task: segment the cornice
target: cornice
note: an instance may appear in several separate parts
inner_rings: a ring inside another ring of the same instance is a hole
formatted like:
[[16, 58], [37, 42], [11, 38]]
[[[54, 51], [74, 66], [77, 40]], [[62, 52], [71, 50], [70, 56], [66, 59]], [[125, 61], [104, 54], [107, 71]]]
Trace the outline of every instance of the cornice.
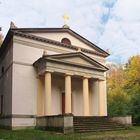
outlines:
[[[14, 35], [30, 39], [46, 43], [55, 44], [53, 45], [69, 48], [74, 50], [78, 50], [80, 47], [72, 45], [68, 45], [57, 41], [41, 37], [40, 37], [33, 35], [25, 33], [23, 33], [18, 31], [14, 31], [13, 33]], [[107, 55], [105, 54], [93, 51], [83, 48], [81, 48], [81, 50], [82, 52], [92, 54], [103, 57], [107, 57]]]

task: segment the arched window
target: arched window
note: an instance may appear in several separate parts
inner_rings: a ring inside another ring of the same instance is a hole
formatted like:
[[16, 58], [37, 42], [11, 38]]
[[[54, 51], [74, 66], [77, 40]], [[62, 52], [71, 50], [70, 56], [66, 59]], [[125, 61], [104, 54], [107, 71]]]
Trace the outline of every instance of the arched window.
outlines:
[[61, 41], [61, 43], [68, 44], [66, 45], [71, 45], [71, 41], [67, 38], [63, 38]]

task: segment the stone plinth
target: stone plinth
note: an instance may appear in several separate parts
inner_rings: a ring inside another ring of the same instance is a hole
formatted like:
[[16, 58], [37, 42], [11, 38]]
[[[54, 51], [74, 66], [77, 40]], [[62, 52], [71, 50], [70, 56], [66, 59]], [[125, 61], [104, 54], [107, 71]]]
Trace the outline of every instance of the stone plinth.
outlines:
[[65, 134], [72, 133], [73, 133], [73, 115], [71, 114], [63, 114], [65, 115], [61, 115], [47, 116], [41, 116], [36, 118], [36, 128], [39, 129], [47, 130], [52, 131], [60, 132]]

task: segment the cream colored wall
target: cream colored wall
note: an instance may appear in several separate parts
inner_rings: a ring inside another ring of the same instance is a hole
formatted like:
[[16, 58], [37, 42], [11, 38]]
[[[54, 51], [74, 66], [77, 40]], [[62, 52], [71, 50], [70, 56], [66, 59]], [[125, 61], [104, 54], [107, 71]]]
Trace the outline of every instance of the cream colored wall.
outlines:
[[[12, 104], [12, 60], [13, 56], [12, 51], [13, 53], [12, 43], [10, 43], [7, 47], [8, 49], [6, 53], [4, 55], [4, 52], [2, 57], [0, 57], [0, 96], [3, 95], [3, 115], [6, 116], [11, 114], [12, 112], [12, 106], [11, 108]], [[0, 119], [0, 125], [5, 126], [10, 126], [11, 124], [11, 119], [7, 119], [9, 118], [5, 119]], [[2, 75], [2, 67], [4, 67], [4, 72]]]
[[[8, 70], [9, 67], [11, 67], [13, 56], [13, 50], [12, 43], [9, 45], [10, 46], [7, 51], [2, 57], [1, 55], [0, 62], [0, 78], [2, 75], [2, 71], [1, 70], [4, 65], [4, 69], [7, 70]], [[7, 46], [7, 47], [8, 47], [8, 46]]]
[[99, 115], [98, 108], [99, 110], [98, 103], [98, 80], [91, 80], [89, 85], [90, 89], [90, 115], [93, 116], [98, 116]]
[[82, 84], [82, 79], [80, 78], [72, 78], [72, 111], [75, 116], [82, 116], [83, 114], [83, 94], [81, 93], [83, 93], [82, 89], [83, 91]]
[[12, 106], [11, 108], [12, 102], [12, 98], [11, 100], [12, 96], [12, 67], [10, 67], [3, 76], [2, 78], [1, 76], [0, 83], [0, 95], [3, 95], [3, 115], [7, 115], [11, 114], [12, 110], [11, 111]]
[[52, 106], [51, 104], [52, 108], [52, 115], [55, 115], [62, 114], [62, 92], [66, 91], [65, 90], [64, 88], [65, 82], [64, 84], [65, 80], [64, 82], [64, 76], [65, 75], [61, 76], [52, 75]]
[[[66, 61], [79, 64], [84, 65], [93, 66], [93, 64], [92, 64], [89, 62], [88, 62], [85, 60], [78, 57], [73, 57], [71, 58], [65, 58], [65, 62]], [[64, 59], [64, 58], [63, 57], [63, 59]]]
[[36, 115], [36, 95], [37, 89], [36, 85], [37, 85], [36, 81], [36, 77], [34, 68], [30, 66], [21, 65], [17, 64], [13, 64], [13, 82], [12, 87], [13, 85], [12, 96], [12, 114], [16, 114], [31, 115]]
[[35, 118], [12, 118], [12, 126], [13, 128], [11, 129], [16, 129], [30, 127], [35, 127], [36, 126], [36, 122]]
[[34, 68], [32, 64], [39, 58], [41, 57], [43, 53], [43, 49], [38, 48], [34, 48], [29, 46], [17, 43], [14, 42], [13, 47], [13, 60], [14, 64], [13, 65], [13, 79], [12, 90], [13, 94], [12, 99], [12, 114], [16, 114], [31, 115], [36, 115], [36, 100], [37, 86], [36, 73]]
[[61, 42], [62, 39], [64, 38], [68, 38], [71, 42], [72, 45], [77, 46], [83, 48], [84, 48], [91, 50], [95, 50], [94, 49], [90, 47], [86, 44], [81, 41], [68, 33], [64, 32], [66, 33], [63, 32], [59, 33], [30, 33], [36, 35], [36, 36], [40, 36], [41, 37], [50, 39], [55, 40]]
[[86, 55], [90, 57], [100, 63], [104, 65], [105, 65], [106, 61], [106, 59], [100, 56], [94, 55], [95, 54], [83, 53]]
[[17, 43], [14, 43], [13, 54], [13, 61], [16, 62], [22, 63], [26, 64], [31, 65], [37, 60], [41, 57], [42, 57], [43, 53], [43, 49], [31, 47], [29, 46]]

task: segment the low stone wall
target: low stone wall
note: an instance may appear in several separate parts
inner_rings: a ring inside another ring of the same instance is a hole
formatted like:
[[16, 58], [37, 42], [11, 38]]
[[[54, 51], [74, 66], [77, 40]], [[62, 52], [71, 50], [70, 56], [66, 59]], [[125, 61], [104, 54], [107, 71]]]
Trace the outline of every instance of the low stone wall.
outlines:
[[46, 130], [52, 131], [61, 132], [65, 134], [69, 133], [73, 133], [73, 115], [71, 114], [66, 114], [64, 115], [47, 116], [41, 116], [36, 118], [36, 128]]
[[128, 126], [132, 126], [132, 116], [121, 116], [119, 117], [110, 117], [110, 120], [123, 125]]

